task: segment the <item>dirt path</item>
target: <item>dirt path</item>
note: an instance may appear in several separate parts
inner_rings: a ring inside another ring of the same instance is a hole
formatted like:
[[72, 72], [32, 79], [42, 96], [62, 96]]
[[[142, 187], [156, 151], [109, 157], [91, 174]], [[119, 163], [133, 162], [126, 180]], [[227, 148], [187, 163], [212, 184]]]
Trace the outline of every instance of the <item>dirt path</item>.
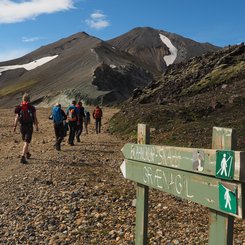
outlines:
[[[132, 204], [135, 197], [135, 189], [133, 183], [123, 178], [119, 167], [123, 159], [120, 150], [125, 142], [107, 133], [108, 119], [115, 113], [117, 109], [104, 108], [104, 115], [102, 133], [98, 135], [95, 134], [94, 125], [90, 125], [89, 134], [81, 137], [81, 143], [76, 143], [73, 147], [68, 145], [65, 140], [62, 145], [62, 151], [58, 152], [53, 148], [54, 138], [52, 123], [48, 118], [50, 110], [46, 109], [38, 109], [38, 115], [40, 123], [40, 131], [34, 133], [31, 148], [32, 157], [26, 166], [19, 163], [22, 144], [20, 135], [12, 132], [13, 118], [13, 110], [0, 110], [0, 137], [1, 141], [0, 172], [0, 244], [70, 244], [134, 244], [135, 208]], [[180, 200], [166, 194], [150, 190], [149, 237], [149, 244], [207, 244], [207, 236], [208, 222], [207, 209], [195, 204]], [[245, 223], [241, 221], [236, 221], [235, 228], [235, 244], [245, 244]]]
[[[112, 144], [112, 147], [117, 146], [122, 145], [121, 141], [113, 137], [107, 133], [108, 121], [117, 110], [109, 108], [104, 111], [102, 133], [98, 135], [95, 134], [95, 129], [93, 121], [89, 126], [89, 134], [87, 135], [83, 133], [81, 143], [77, 143], [73, 148], [67, 144], [67, 136], [62, 144], [62, 151], [60, 152], [54, 151], [53, 145], [54, 143], [54, 134], [52, 125], [52, 121], [48, 120], [50, 109], [38, 109], [37, 113], [39, 122], [39, 132], [34, 132], [30, 149], [33, 156], [29, 162], [30, 164], [47, 163], [50, 159], [54, 158], [57, 160], [61, 160], [72, 152], [77, 152], [73, 155], [77, 155], [84, 151], [94, 151], [101, 144], [108, 147]], [[13, 127], [12, 127], [14, 118], [13, 111], [1, 110], [0, 123], [0, 127], [1, 131], [0, 136], [1, 144], [0, 171], [0, 181], [4, 181], [8, 176], [17, 173], [23, 169], [23, 165], [19, 164], [19, 159], [21, 152], [23, 143], [22, 143], [20, 134], [18, 129], [16, 133], [12, 132]], [[91, 112], [93, 108], [89, 108]]]

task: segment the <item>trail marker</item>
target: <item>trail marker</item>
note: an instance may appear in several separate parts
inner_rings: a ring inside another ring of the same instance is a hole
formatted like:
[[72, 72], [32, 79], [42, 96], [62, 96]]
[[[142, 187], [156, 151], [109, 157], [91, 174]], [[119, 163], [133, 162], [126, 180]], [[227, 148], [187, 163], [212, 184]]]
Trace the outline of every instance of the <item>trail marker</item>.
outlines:
[[[233, 151], [227, 148], [223, 150], [189, 148], [166, 146], [147, 145], [142, 143], [149, 142], [149, 136], [145, 137], [144, 125], [138, 124], [138, 135], [138, 144], [125, 144], [122, 150], [125, 159], [120, 167], [124, 177], [137, 183], [137, 195], [136, 218], [136, 245], [147, 244], [147, 229], [148, 201], [148, 186], [171, 194], [175, 196], [195, 202], [210, 208], [211, 221], [209, 231], [209, 244], [212, 245], [228, 245], [232, 244], [233, 232], [233, 216], [241, 219], [245, 218], [245, 192], [244, 188], [245, 182], [245, 152], [239, 151]], [[215, 128], [213, 134], [216, 138], [213, 141], [213, 146], [217, 145], [215, 141], [219, 141], [220, 145], [234, 145], [230, 140], [233, 132], [229, 129]], [[217, 232], [221, 230], [219, 237], [217, 239]], [[215, 216], [211, 216], [216, 212]], [[216, 220], [213, 224], [213, 219]]]

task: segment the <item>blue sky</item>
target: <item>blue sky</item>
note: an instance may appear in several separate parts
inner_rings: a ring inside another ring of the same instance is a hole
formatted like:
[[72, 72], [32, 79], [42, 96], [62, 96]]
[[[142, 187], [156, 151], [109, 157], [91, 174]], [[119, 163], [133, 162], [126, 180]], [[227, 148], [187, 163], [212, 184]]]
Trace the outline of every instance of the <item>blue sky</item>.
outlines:
[[147, 26], [181, 35], [199, 42], [208, 42], [218, 46], [223, 46], [237, 44], [245, 41], [245, 0], [150, 0], [40, 0], [0, 0], [0, 61], [8, 60], [19, 57], [36, 49], [78, 32], [84, 31], [93, 36], [106, 40], [116, 37], [127, 32], [136, 27], [143, 27]]

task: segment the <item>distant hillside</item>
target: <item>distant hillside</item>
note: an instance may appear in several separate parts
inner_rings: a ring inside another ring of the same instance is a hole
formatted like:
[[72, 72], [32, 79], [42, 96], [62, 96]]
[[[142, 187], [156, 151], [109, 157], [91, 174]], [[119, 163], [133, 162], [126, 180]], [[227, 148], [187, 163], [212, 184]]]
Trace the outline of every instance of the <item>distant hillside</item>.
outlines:
[[134, 135], [138, 123], [146, 123], [155, 129], [153, 136], [153, 141], [163, 144], [202, 147], [211, 147], [211, 132], [213, 126], [234, 128], [237, 130], [238, 142], [238, 149], [245, 149], [245, 61], [245, 47], [242, 43], [241, 45], [224, 48], [220, 51], [193, 58], [187, 62], [174, 65], [168, 68], [160, 80], [153, 82], [144, 89], [135, 90], [133, 97], [124, 104], [121, 110], [113, 119], [111, 123], [111, 131], [116, 132], [128, 137]]
[[126, 100], [131, 97], [134, 89], [141, 89], [152, 82], [163, 73], [168, 65], [187, 59], [194, 56], [218, 49], [218, 48], [211, 45], [199, 44], [191, 40], [181, 37], [177, 35], [155, 30], [151, 28], [136, 28], [122, 37], [106, 42], [82, 32], [42, 47], [18, 59], [4, 62], [0, 62], [0, 106], [12, 105], [16, 105], [25, 91], [30, 92], [34, 104], [49, 104], [55, 101], [63, 102], [63, 98], [77, 98], [82, 99], [87, 103], [102, 103], [106, 105], [116, 105]]

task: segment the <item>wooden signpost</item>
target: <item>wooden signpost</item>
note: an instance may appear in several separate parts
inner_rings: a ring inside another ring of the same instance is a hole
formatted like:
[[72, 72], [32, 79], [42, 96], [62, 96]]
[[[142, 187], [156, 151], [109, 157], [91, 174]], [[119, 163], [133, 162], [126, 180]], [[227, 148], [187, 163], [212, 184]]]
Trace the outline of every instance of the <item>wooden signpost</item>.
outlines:
[[[245, 216], [245, 199], [244, 192], [245, 174], [244, 167], [245, 152], [238, 151], [234, 151], [227, 149], [222, 150], [214, 149], [206, 149], [188, 148], [139, 144], [125, 144], [122, 150], [125, 159], [121, 166], [121, 170], [125, 178], [134, 181], [143, 188], [150, 187], [169, 193], [175, 196], [195, 202], [210, 208], [211, 212], [215, 212], [215, 219], [225, 216], [225, 220], [224, 224], [226, 224], [226, 219], [232, 216], [243, 219]], [[209, 230], [209, 244], [232, 244], [229, 237], [228, 233], [233, 231], [227, 229], [219, 240], [213, 238], [212, 234]], [[144, 225], [136, 223], [136, 245], [143, 244], [147, 244], [146, 241], [147, 234], [139, 233], [139, 229], [137, 226], [145, 227], [144, 232], [147, 233], [147, 225], [142, 221]], [[147, 210], [148, 194], [146, 199], [144, 199], [144, 203], [137, 198], [136, 214], [140, 212], [142, 217], [147, 216], [142, 213], [142, 208]], [[212, 228], [213, 224], [210, 224], [210, 228], [217, 231], [226, 229], [223, 225], [219, 224]], [[139, 205], [141, 210], [137, 210]], [[142, 125], [137, 126], [142, 128]], [[220, 130], [220, 128], [215, 128], [215, 129]]]

